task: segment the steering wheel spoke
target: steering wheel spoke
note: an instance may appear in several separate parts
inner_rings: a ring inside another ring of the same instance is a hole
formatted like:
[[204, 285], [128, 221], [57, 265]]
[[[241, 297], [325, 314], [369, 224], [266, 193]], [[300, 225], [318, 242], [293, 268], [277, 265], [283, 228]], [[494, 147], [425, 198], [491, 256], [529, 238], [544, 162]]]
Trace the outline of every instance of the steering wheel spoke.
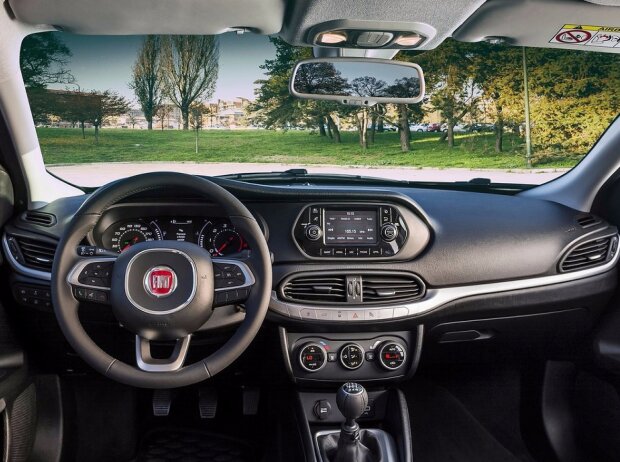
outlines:
[[110, 304], [110, 294], [112, 271], [116, 257], [83, 257], [78, 259], [68, 274], [67, 281], [71, 286], [73, 295], [78, 301], [106, 304]]
[[151, 342], [137, 335], [135, 341], [136, 357], [136, 363], [139, 369], [149, 372], [170, 372], [178, 370], [182, 367], [185, 361], [189, 347], [191, 334], [181, 339], [177, 339], [171, 355], [167, 358], [162, 359], [158, 358], [153, 358], [151, 350]]
[[214, 302], [214, 306], [221, 306], [233, 304], [242, 304], [249, 296], [250, 292], [256, 281], [254, 274], [250, 267], [246, 262], [240, 260], [225, 258], [217, 258], [213, 260], [214, 280], [215, 293]]

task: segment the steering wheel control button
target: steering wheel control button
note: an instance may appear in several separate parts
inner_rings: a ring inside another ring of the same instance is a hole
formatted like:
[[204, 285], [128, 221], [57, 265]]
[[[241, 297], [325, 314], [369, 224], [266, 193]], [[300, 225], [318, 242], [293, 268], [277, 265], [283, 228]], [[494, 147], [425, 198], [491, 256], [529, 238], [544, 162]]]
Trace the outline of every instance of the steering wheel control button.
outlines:
[[314, 406], [313, 411], [316, 417], [320, 420], [324, 420], [328, 418], [331, 412], [331, 403], [327, 400], [317, 400]]
[[92, 262], [83, 267], [78, 276], [78, 282], [83, 285], [97, 287], [110, 287], [111, 283], [111, 276], [113, 264], [112, 262]]
[[398, 235], [398, 231], [397, 227], [393, 224], [391, 223], [387, 223], [382, 226], [381, 231], [381, 236], [384, 241], [389, 242], [395, 240]]
[[240, 266], [233, 263], [220, 263], [214, 262], [213, 266], [215, 283], [215, 289], [230, 289], [246, 285], [247, 283], [246, 275]]
[[85, 288], [81, 287], [76, 287], [78, 288], [74, 288], [74, 294], [77, 300], [82, 301], [107, 304], [109, 301], [108, 292], [104, 291]]
[[301, 349], [299, 355], [299, 365], [305, 370], [309, 372], [316, 372], [323, 368], [327, 361], [327, 353], [324, 347], [316, 343], [307, 343]]
[[342, 347], [339, 354], [340, 360], [341, 365], [347, 369], [352, 370], [359, 369], [357, 368], [361, 367], [364, 361], [364, 350], [359, 344], [349, 343]]
[[305, 235], [308, 240], [313, 241], [317, 241], [322, 237], [323, 233], [322, 229], [317, 225], [313, 224], [306, 227], [305, 231]]
[[379, 354], [379, 361], [384, 368], [388, 370], [396, 370], [404, 365], [406, 358], [406, 350], [402, 344], [395, 342], [386, 342], [380, 347]]

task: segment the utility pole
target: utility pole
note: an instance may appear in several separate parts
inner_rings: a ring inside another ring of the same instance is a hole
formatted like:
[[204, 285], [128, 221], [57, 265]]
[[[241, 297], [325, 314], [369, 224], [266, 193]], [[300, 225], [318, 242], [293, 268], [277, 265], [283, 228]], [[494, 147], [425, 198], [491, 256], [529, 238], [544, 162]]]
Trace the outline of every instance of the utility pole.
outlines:
[[529, 88], [528, 81], [528, 75], [527, 58], [526, 47], [522, 47], [523, 73], [524, 94], [525, 116], [525, 127], [526, 149], [526, 162], [527, 168], [531, 168], [531, 158], [532, 154], [530, 114]]

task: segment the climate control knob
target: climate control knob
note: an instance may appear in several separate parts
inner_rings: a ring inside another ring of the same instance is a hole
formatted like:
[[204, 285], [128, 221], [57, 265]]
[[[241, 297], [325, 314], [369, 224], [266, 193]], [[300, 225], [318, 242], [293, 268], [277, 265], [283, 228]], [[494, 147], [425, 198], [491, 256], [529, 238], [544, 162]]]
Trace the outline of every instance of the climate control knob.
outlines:
[[325, 349], [322, 345], [315, 343], [307, 343], [302, 346], [299, 355], [299, 365], [305, 370], [309, 372], [314, 372], [318, 371], [324, 367], [327, 361], [327, 354]]
[[405, 348], [402, 344], [395, 342], [389, 341], [382, 344], [379, 349], [379, 361], [382, 366], [383, 367], [388, 370], [396, 370], [405, 364], [406, 358], [406, 352]]
[[395, 225], [391, 223], [386, 223], [388, 224], [383, 225], [381, 229], [381, 236], [384, 241], [389, 242], [395, 240], [398, 235], [398, 229]]
[[317, 225], [310, 225], [305, 228], [305, 235], [308, 240], [315, 241], [319, 240], [322, 236], [323, 233], [321, 228]]
[[341, 348], [339, 356], [340, 361], [341, 365], [347, 369], [352, 370], [357, 369], [362, 366], [364, 359], [364, 352], [363, 348], [359, 345], [354, 343], [348, 343]]

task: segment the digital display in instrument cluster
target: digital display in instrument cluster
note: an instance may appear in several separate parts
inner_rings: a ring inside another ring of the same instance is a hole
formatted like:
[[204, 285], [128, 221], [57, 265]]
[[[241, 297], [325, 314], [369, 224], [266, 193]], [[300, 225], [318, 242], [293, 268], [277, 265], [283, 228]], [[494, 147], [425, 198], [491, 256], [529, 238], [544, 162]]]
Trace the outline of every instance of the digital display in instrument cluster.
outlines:
[[172, 219], [161, 220], [157, 220], [157, 223], [162, 231], [164, 240], [170, 240], [196, 242], [194, 224], [194, 220], [190, 218], [181, 219], [171, 218]]
[[377, 214], [376, 210], [332, 210], [326, 209], [324, 219], [324, 238], [326, 244], [375, 244], [377, 241]]
[[246, 241], [236, 230], [234, 226], [227, 218], [179, 217], [160, 217], [158, 218], [142, 218], [129, 221], [117, 222], [104, 231], [102, 238], [104, 247], [120, 253], [141, 242], [160, 240], [171, 240], [194, 243], [204, 247], [214, 258], [234, 254], [249, 249]]

